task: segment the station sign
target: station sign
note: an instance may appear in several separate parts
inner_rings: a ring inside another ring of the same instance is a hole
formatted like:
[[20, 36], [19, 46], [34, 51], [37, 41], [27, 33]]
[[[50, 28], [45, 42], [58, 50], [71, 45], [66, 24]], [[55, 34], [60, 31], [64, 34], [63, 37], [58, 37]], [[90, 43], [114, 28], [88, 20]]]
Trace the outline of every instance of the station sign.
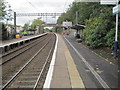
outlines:
[[118, 0], [100, 0], [100, 4], [107, 5], [116, 5], [117, 1]]
[[120, 5], [116, 5], [118, 6], [113, 7], [113, 14], [118, 14], [120, 11]]
[[71, 27], [72, 26], [72, 22], [64, 21], [62, 24], [62, 26], [67, 27]]

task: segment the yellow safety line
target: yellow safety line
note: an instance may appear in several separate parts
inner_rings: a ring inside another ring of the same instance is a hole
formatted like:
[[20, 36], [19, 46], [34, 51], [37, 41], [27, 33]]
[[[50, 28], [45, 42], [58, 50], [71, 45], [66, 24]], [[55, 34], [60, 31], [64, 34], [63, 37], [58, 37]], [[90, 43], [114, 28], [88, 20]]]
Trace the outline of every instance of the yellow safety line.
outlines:
[[62, 41], [63, 44], [65, 56], [67, 62], [69, 74], [70, 75], [70, 79], [72, 88], [85, 88], [84, 84], [83, 83], [82, 79], [79, 74], [77, 70], [76, 65], [75, 65], [72, 57], [64, 41], [62, 39], [63, 43]]

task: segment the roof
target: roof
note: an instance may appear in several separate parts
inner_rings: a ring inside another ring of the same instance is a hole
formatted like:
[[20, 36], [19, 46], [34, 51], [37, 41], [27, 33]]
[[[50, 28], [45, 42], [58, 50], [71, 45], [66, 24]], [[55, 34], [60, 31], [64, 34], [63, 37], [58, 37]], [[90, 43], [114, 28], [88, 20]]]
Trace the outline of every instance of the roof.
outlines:
[[78, 30], [83, 29], [87, 26], [84, 25], [83, 25], [78, 24], [74, 25], [70, 28]]

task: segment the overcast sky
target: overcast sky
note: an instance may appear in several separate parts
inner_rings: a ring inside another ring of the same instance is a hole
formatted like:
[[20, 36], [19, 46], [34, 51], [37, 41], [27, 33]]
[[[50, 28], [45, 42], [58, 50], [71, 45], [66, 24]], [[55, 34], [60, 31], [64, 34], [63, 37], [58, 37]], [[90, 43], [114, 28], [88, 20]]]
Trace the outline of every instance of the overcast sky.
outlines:
[[[6, 2], [8, 2], [11, 6], [12, 10], [16, 12], [17, 13], [29, 13], [27, 12], [32, 13], [62, 13], [66, 11], [69, 6], [74, 0], [6, 0]], [[19, 25], [23, 25], [25, 23], [29, 23], [36, 18], [37, 18], [39, 17], [35, 17], [29, 16], [31, 17], [26, 16], [28, 17], [17, 17], [17, 24]], [[57, 16], [56, 18], [48, 17], [47, 18], [47, 23], [55, 23], [57, 19]], [[42, 20], [46, 21], [46, 19], [44, 16], [44, 20], [42, 16]]]

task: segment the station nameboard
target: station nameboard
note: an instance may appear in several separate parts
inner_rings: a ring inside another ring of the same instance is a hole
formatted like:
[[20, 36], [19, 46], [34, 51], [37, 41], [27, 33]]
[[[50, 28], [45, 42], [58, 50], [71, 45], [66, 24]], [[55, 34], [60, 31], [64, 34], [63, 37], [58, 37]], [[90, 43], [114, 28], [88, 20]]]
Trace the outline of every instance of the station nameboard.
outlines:
[[65, 21], [61, 24], [65, 27], [71, 27], [72, 26], [72, 22]]
[[120, 12], [120, 5], [116, 5], [118, 6], [113, 7], [113, 14], [116, 14]]
[[117, 1], [118, 0], [100, 0], [100, 3], [104, 5], [116, 5]]

